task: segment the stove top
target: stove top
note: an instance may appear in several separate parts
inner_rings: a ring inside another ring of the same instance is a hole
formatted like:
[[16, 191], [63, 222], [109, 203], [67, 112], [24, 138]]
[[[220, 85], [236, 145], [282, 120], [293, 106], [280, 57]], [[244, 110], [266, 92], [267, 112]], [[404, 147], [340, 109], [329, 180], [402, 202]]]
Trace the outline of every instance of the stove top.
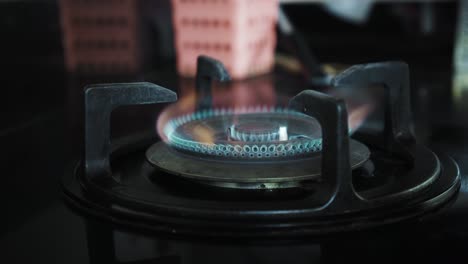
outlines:
[[[450, 205], [433, 214], [403, 222], [390, 225], [323, 236], [301, 236], [293, 238], [257, 240], [249, 241], [233, 238], [228, 239], [179, 236], [176, 231], [159, 234], [140, 227], [131, 227], [85, 214], [74, 212], [61, 203], [58, 196], [28, 219], [28, 221], [4, 234], [1, 243], [6, 252], [4, 258], [18, 262], [42, 261], [67, 263], [114, 262], [144, 263], [148, 262], [175, 263], [223, 262], [236, 263], [285, 263], [339, 263], [350, 261], [390, 263], [407, 262], [415, 259], [431, 263], [464, 260], [466, 254], [464, 250], [467, 239], [468, 229], [466, 225], [466, 200], [465, 181], [467, 166], [466, 148], [468, 140], [466, 136], [466, 126], [452, 108], [444, 119], [437, 119], [441, 108], [427, 101], [432, 97], [435, 102], [443, 100], [442, 95], [445, 94], [442, 84], [426, 82], [422, 79], [413, 86], [418, 99], [414, 105], [416, 117], [416, 135], [419, 141], [436, 152], [441, 163], [445, 162], [445, 152], [453, 157], [460, 166], [461, 176], [461, 189], [455, 201], [448, 201]], [[145, 162], [145, 153], [152, 140], [148, 142], [145, 137], [137, 135], [114, 141], [116, 147], [121, 146], [124, 151], [111, 158], [113, 171], [140, 166]], [[35, 126], [34, 132], [51, 142], [55, 142], [61, 129], [51, 125], [62, 121], [62, 116], [54, 116]], [[56, 160], [64, 160], [55, 144], [50, 144], [50, 166], [56, 166]], [[48, 162], [39, 162], [36, 155], [36, 161], [31, 156], [31, 175], [38, 171], [42, 171]], [[205, 201], [211, 194], [205, 190], [213, 187], [209, 187], [199, 189], [197, 201]], [[126, 158], [127, 153], [141, 153], [140, 158], [130, 159]], [[194, 187], [182, 180], [181, 191]], [[49, 170], [50, 174], [40, 174], [41, 177], [52, 177], [60, 173]], [[428, 119], [427, 113], [437, 108], [439, 113]], [[40, 188], [33, 188], [30, 194], [41, 194]], [[148, 163], [142, 170], [152, 171], [153, 167]], [[219, 199], [231, 200], [233, 196], [229, 194]], [[295, 195], [286, 194], [287, 199], [297, 199]], [[259, 199], [248, 195], [244, 199]], [[196, 199], [187, 193], [187, 199]], [[273, 195], [267, 199], [279, 199]], [[56, 130], [48, 130], [43, 127], [50, 127]], [[132, 142], [141, 142], [137, 146]], [[276, 203], [281, 203], [283, 197]]]
[[[102, 218], [114, 223], [155, 232], [208, 238], [259, 239], [306, 237], [367, 229], [399, 222], [420, 219], [443, 208], [455, 199], [460, 187], [460, 173], [456, 161], [441, 153], [436, 153], [417, 143], [411, 128], [409, 73], [408, 65], [400, 61], [355, 65], [333, 77], [329, 90], [335, 91], [356, 91], [372, 86], [381, 86], [384, 91], [384, 130], [366, 135], [358, 132], [351, 140], [346, 99], [308, 89], [291, 98], [285, 111], [266, 109], [258, 111], [228, 112], [213, 108], [198, 109], [211, 104], [212, 79], [228, 80], [229, 76], [221, 62], [201, 55], [198, 59], [196, 94], [205, 93], [204, 105], [197, 104], [195, 114], [171, 116], [161, 127], [163, 142], [154, 143], [143, 155], [136, 141], [112, 149], [110, 140], [111, 110], [124, 105], [158, 104], [176, 101], [176, 93], [152, 83], [129, 83], [92, 85], [85, 89], [85, 160], [76, 162], [61, 181], [65, 200], [80, 212]], [[314, 152], [303, 146], [316, 145]], [[186, 105], [182, 98], [179, 104]]]

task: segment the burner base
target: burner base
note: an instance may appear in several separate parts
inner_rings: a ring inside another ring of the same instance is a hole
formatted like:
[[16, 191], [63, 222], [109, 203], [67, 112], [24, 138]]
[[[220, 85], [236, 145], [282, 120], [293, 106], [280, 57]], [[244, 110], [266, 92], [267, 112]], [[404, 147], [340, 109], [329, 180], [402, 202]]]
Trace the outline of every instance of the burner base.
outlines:
[[[287, 159], [280, 161], [236, 161], [223, 159], [205, 158], [196, 155], [184, 154], [179, 151], [173, 149], [162, 142], [158, 142], [150, 147], [146, 153], [146, 157], [149, 162], [156, 167], [175, 176], [179, 177], [202, 184], [226, 188], [243, 189], [276, 189], [297, 188], [302, 186], [307, 182], [321, 180], [321, 169], [322, 163], [321, 155], [317, 154], [312, 154], [307, 157], [291, 159]], [[370, 153], [369, 149], [363, 144], [351, 139], [350, 144], [351, 153], [350, 157], [351, 167], [354, 169], [360, 167], [369, 159]]]
[[[62, 185], [66, 200], [81, 212], [99, 217], [128, 227], [172, 234], [181, 234], [194, 236], [215, 237], [258, 238], [311, 236], [364, 229], [420, 217], [446, 206], [456, 195], [460, 186], [460, 179], [458, 167], [450, 157], [442, 154], [437, 155], [441, 167], [439, 176], [425, 190], [412, 197], [369, 210], [357, 211], [352, 213], [314, 214], [310, 208], [327, 201], [316, 198], [317, 193], [307, 193], [296, 196], [275, 199], [271, 192], [267, 192], [272, 198], [261, 199], [238, 196], [230, 198], [214, 197], [212, 193], [197, 189], [192, 185], [171, 187], [164, 179], [169, 177], [157, 177], [161, 172], [156, 173], [152, 167], [145, 161], [143, 151], [129, 153], [121, 149], [123, 155], [114, 159], [113, 181], [90, 181], [83, 171], [82, 162], [76, 162], [72, 171], [63, 178]], [[150, 181], [153, 177], [159, 178], [158, 182]]]

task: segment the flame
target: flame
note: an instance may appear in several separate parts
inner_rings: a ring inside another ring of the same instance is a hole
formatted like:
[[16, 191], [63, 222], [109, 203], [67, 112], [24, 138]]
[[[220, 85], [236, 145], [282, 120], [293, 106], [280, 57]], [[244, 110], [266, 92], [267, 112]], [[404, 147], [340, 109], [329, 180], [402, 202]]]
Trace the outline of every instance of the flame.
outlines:
[[210, 144], [214, 144], [215, 138], [214, 140], [214, 135], [215, 131], [212, 129], [208, 127], [200, 125], [197, 125], [194, 129], [194, 139], [199, 142]]
[[[236, 114], [251, 112], [257, 112], [274, 107], [278, 102], [278, 98], [275, 93], [274, 88], [273, 81], [269, 75], [257, 78], [243, 81], [238, 81], [227, 84], [213, 83], [212, 94], [212, 109], [233, 109]], [[197, 104], [197, 96], [195, 88], [195, 82], [192, 80], [181, 80], [179, 101], [166, 108], [160, 115], [157, 122], [157, 130], [162, 140], [167, 141], [168, 139], [163, 130], [166, 124], [171, 120], [177, 117], [195, 113]], [[215, 132], [206, 127], [197, 127], [195, 132], [197, 137], [196, 139], [206, 143], [214, 143], [213, 141]]]
[[[227, 85], [225, 84], [214, 83], [211, 94], [211, 105], [213, 111], [223, 111], [227, 109], [232, 109], [234, 113], [238, 114], [252, 112], [268, 111], [276, 106], [285, 106], [285, 100], [281, 97], [276, 95], [272, 78], [266, 76], [249, 80], [233, 82]], [[181, 80], [179, 101], [166, 108], [160, 115], [157, 122], [157, 130], [162, 140], [168, 141], [167, 134], [163, 132], [167, 123], [175, 118], [193, 114], [197, 108], [197, 93], [196, 95], [194, 80]], [[375, 98], [365, 95], [361, 92], [349, 91], [348, 90], [340, 91], [329, 89], [324, 93], [343, 98], [347, 104], [348, 114], [348, 125], [350, 134], [354, 133], [364, 122], [369, 115], [374, 109]], [[200, 142], [210, 144], [214, 143], [215, 133], [211, 128], [201, 125], [194, 128], [194, 139]]]
[[370, 104], [365, 104], [354, 107], [350, 110], [348, 110], [348, 125], [350, 132], [350, 134], [352, 134], [363, 124], [367, 117], [372, 111], [374, 108], [374, 104], [368, 103]]
[[366, 119], [372, 112], [375, 108], [375, 102], [378, 101], [376, 96], [374, 93], [375, 90], [369, 89], [345, 89], [339, 90], [333, 89], [329, 89], [324, 92], [333, 96], [341, 98], [345, 101], [347, 107], [348, 117], [348, 127], [351, 136], [357, 129], [359, 129], [366, 120]]
[[167, 137], [163, 130], [165, 125], [171, 120], [176, 117], [185, 115], [186, 114], [195, 112], [196, 99], [195, 92], [190, 93], [182, 94], [183, 96], [179, 97], [179, 99], [176, 103], [169, 106], [163, 110], [159, 117], [157, 121], [157, 129], [158, 133], [162, 140], [167, 141]]

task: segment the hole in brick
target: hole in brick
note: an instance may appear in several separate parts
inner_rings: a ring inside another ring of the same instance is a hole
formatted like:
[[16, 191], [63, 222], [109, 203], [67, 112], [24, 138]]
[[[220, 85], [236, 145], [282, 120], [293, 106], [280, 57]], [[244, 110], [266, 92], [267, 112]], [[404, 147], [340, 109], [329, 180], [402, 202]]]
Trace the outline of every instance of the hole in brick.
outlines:
[[216, 29], [216, 27], [219, 27], [220, 22], [218, 21], [220, 20], [215, 20], [213, 21], [213, 25]]
[[227, 28], [228, 27], [230, 26], [230, 22], [227, 20], [223, 22], [223, 26]]
[[221, 49], [221, 44], [219, 43], [215, 43], [214, 46], [214, 50], [216, 51], [220, 51]]
[[231, 47], [230, 44], [225, 44], [223, 48], [225, 52], [226, 50], [226, 52], [230, 51]]

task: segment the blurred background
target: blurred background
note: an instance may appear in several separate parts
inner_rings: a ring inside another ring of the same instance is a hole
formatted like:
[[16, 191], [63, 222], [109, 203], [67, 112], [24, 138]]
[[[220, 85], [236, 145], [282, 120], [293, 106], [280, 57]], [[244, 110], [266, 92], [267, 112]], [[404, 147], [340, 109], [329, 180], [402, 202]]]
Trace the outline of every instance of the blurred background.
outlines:
[[[6, 81], [2, 106], [7, 114], [3, 116], [1, 126], [8, 131], [54, 108], [63, 106], [66, 80], [72, 73], [91, 76], [114, 75], [102, 79], [106, 81], [122, 78], [122, 74], [129, 75], [123, 79], [142, 79], [145, 74], [176, 74], [176, 43], [182, 49], [186, 48], [174, 41], [175, 26], [184, 27], [181, 17], [174, 27], [171, 0], [68, 0], [58, 1], [46, 0], [36, 1], [14, 0], [1, 0], [0, 5], [0, 24], [3, 77]], [[421, 65], [427, 68], [433, 67], [451, 73], [457, 61], [453, 54], [455, 49], [460, 2], [447, 0], [437, 1], [381, 1], [363, 1], [343, 0], [319, 1], [281, 0], [281, 5], [289, 20], [300, 33], [307, 46], [319, 62], [349, 64], [389, 60], [404, 60], [412, 66]], [[294, 54], [294, 47], [282, 46], [281, 38], [285, 35], [279, 32], [268, 41], [277, 46], [277, 51], [297, 59], [300, 54]], [[222, 5], [214, 0], [187, 1], [189, 5]], [[212, 14], [216, 17], [229, 16], [230, 8], [216, 8]], [[255, 38], [246, 33], [245, 38]], [[204, 24], [198, 27], [210, 28]], [[181, 35], [191, 35], [182, 31]], [[285, 63], [282, 55], [280, 62]], [[273, 43], [277, 36], [279, 41]]]
[[[247, 83], [244, 89], [256, 89], [266, 76], [274, 76], [273, 81], [267, 78], [266, 85], [280, 86], [284, 93], [305, 89], [326, 79], [347, 65], [388, 60], [403, 60], [410, 64], [414, 112], [423, 114], [416, 120], [424, 126], [418, 131], [421, 137], [438, 137], [437, 129], [429, 135], [424, 125], [460, 131], [461, 123], [447, 125], [459, 108], [463, 108], [467, 99], [464, 91], [468, 60], [465, 41], [468, 30], [468, 1], [342, 0], [192, 0], [0, 0], [0, 24], [2, 83], [0, 135], [2, 177], [0, 205], [9, 216], [0, 230], [0, 234], [7, 235], [20, 228], [28, 218], [35, 215], [55, 201], [59, 193], [58, 180], [70, 158], [82, 150], [83, 108], [82, 92], [85, 85], [102, 82], [149, 81], [178, 91], [184, 88], [184, 81], [193, 77], [196, 55], [207, 54], [222, 60], [237, 81]], [[142, 127], [153, 128], [158, 111], [144, 111], [138, 108], [117, 110], [113, 118], [113, 136], [124, 135], [128, 130], [137, 131]]]

